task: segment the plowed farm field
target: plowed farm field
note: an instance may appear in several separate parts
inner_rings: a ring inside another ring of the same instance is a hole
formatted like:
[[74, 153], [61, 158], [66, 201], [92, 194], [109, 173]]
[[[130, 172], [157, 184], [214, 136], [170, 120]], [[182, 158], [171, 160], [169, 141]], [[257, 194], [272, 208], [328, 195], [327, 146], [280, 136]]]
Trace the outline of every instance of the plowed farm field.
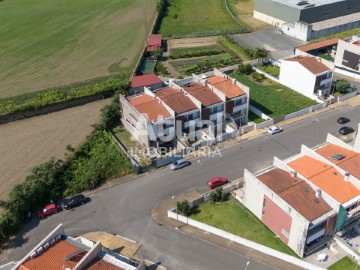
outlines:
[[50, 159], [52, 156], [61, 159], [65, 157], [66, 150], [66, 146], [70, 144], [74, 147], [85, 141], [87, 135], [91, 133], [93, 129], [91, 125], [98, 122], [100, 115], [100, 109], [105, 105], [111, 101], [109, 99], [89, 103], [84, 105], [41, 116], [31, 118], [6, 124], [0, 126], [0, 198], [5, 199], [9, 191], [17, 184], [22, 182], [33, 167], [38, 165]]

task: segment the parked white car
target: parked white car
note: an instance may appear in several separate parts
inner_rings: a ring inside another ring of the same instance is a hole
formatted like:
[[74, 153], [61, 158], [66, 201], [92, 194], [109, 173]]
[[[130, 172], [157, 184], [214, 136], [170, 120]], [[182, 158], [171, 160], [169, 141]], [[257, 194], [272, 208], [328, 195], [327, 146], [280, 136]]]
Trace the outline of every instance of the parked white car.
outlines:
[[274, 134], [282, 132], [284, 130], [280, 127], [273, 126], [269, 128], [268, 131], [269, 134], [274, 135]]

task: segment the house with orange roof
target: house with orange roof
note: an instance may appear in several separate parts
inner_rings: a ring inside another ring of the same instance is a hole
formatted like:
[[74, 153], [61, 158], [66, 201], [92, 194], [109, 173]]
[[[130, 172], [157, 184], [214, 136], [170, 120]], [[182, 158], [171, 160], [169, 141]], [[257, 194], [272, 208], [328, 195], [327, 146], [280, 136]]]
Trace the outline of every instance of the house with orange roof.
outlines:
[[158, 148], [164, 145], [170, 146], [174, 146], [176, 142], [174, 138], [175, 130], [175, 112], [164, 103], [153, 95], [151, 91], [146, 89], [145, 92], [138, 95], [126, 97], [120, 94], [120, 101], [122, 109], [121, 120], [124, 126], [141, 145], [148, 149], [152, 147]]
[[243, 84], [239, 82], [235, 79], [230, 77], [224, 73], [214, 68], [214, 75], [207, 77], [204, 75], [199, 75], [197, 79], [205, 84], [217, 94], [225, 103], [225, 116], [234, 120], [238, 126], [242, 126], [247, 124], [248, 120], [248, 115], [250, 96], [250, 88]]
[[318, 190], [323, 198], [332, 206], [334, 210], [338, 212], [338, 216], [336, 222], [335, 232], [341, 233], [352, 228], [355, 222], [360, 218], [358, 206], [360, 205], [360, 185], [355, 184], [350, 178], [351, 176], [345, 171], [336, 166], [316, 152], [312, 153], [309, 151], [307, 154], [288, 161], [287, 164], [293, 170], [307, 181], [312, 186]]
[[20, 261], [16, 263], [12, 270], [43, 270], [48, 269], [87, 270], [136, 270], [145, 269], [145, 266], [143, 262], [136, 262], [117, 253], [104, 249], [99, 242], [95, 243], [89, 240], [80, 237], [74, 238], [65, 235], [63, 226], [61, 224], [42, 240], [24, 257]]
[[320, 58], [312, 57], [314, 56], [295, 55], [281, 60], [279, 80], [280, 83], [296, 91], [305, 96], [314, 100], [325, 97], [330, 95], [333, 73], [331, 69], [323, 63], [322, 63]]
[[244, 177], [244, 189], [243, 204], [284, 242], [295, 252], [301, 257], [306, 257], [331, 240], [335, 225], [337, 214], [327, 202], [320, 195], [316, 190], [303, 179], [292, 173], [284, 168], [274, 166], [255, 174], [245, 170]]
[[159, 88], [163, 87], [163, 81], [153, 73], [148, 73], [150, 74], [138, 75], [134, 76], [131, 81], [130, 87], [127, 94], [131, 95], [138, 94], [144, 92], [144, 87], [146, 87], [150, 89], [151, 90], [159, 89]]

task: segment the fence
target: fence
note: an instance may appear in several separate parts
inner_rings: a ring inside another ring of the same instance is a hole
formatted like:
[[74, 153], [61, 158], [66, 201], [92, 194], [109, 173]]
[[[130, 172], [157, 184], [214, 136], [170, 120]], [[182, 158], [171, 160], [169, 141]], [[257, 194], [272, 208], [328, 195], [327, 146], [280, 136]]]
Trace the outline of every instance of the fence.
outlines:
[[357, 95], [358, 93], [357, 91], [353, 91], [349, 93], [338, 97], [337, 100], [338, 101], [342, 101], [348, 99]]
[[268, 116], [261, 111], [255, 107], [251, 105], [249, 105], [249, 110], [263, 119], [267, 120], [272, 119], [272, 118]]
[[273, 76], [270, 74], [268, 74], [268, 73], [261, 70], [254, 65], [253, 64], [253, 69], [258, 73], [262, 74], [266, 77], [278, 83], [279, 83], [279, 79], [277, 77]]
[[259, 129], [266, 127], [267, 127], [274, 124], [276, 122], [272, 119], [271, 119], [269, 120], [268, 120], [264, 122], [257, 124], [255, 124], [255, 128], [256, 130]]

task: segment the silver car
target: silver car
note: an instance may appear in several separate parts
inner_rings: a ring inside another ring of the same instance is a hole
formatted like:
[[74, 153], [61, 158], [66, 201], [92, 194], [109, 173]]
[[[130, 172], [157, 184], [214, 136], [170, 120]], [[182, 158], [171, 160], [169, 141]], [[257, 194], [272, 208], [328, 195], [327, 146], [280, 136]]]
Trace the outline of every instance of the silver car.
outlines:
[[179, 169], [180, 169], [189, 165], [190, 165], [190, 162], [188, 160], [184, 159], [181, 159], [176, 161], [170, 165], [171, 170], [174, 170], [172, 171]]

